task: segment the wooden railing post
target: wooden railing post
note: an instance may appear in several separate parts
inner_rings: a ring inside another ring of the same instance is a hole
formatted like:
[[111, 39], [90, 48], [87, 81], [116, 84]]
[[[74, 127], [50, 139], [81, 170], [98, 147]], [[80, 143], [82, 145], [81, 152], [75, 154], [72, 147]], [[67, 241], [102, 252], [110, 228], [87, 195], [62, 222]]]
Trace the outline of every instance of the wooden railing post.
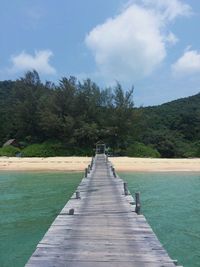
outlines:
[[113, 168], [112, 171], [113, 169], [113, 174], [116, 179], [116, 174], [114, 166]]
[[78, 191], [76, 191], [76, 199], [80, 199], [80, 192]]
[[87, 178], [87, 174], [88, 172], [87, 168], [85, 168], [85, 178]]
[[89, 164], [87, 170], [89, 175], [90, 171], [90, 164]]
[[135, 205], [136, 203], [135, 209], [135, 211], [139, 216], [141, 209], [140, 194], [140, 192], [136, 192], [135, 195]]
[[94, 162], [94, 157], [92, 157], [90, 169], [92, 170]]
[[73, 208], [69, 210], [69, 215], [74, 215], [74, 209]]
[[124, 182], [124, 193], [126, 197], [128, 194], [128, 187], [127, 182]]
[[111, 170], [113, 174], [113, 175], [116, 179], [116, 174], [115, 169], [112, 165], [111, 167]]

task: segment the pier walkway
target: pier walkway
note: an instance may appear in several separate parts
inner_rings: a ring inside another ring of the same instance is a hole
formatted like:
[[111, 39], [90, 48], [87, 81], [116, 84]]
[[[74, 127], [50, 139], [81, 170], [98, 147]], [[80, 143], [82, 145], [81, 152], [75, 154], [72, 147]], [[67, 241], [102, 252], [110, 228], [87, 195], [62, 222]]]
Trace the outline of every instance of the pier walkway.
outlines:
[[105, 155], [101, 154], [95, 156], [93, 167], [90, 173], [82, 181], [74, 194], [57, 217], [43, 238], [39, 243], [35, 251], [25, 267], [174, 267], [175, 263], [168, 255], [158, 240], [156, 236], [143, 215], [136, 215], [134, 201], [131, 195], [125, 196], [124, 191], [123, 182], [119, 177], [115, 177], [111, 169], [111, 163], [108, 162]]

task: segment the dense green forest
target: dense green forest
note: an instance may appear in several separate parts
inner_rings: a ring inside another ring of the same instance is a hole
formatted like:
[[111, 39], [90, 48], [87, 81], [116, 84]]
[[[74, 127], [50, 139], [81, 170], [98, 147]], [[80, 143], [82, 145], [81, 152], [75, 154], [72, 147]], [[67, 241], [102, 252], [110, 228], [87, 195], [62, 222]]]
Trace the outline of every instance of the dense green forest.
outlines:
[[101, 88], [89, 79], [80, 82], [74, 77], [63, 77], [57, 86], [50, 82], [42, 83], [38, 74], [35, 70], [26, 73], [24, 77], [13, 81], [4, 81], [0, 82], [0, 143], [1, 147], [8, 139], [16, 139], [19, 144], [18, 149], [10, 146], [0, 149], [0, 155], [14, 155], [20, 152], [22, 156], [52, 156], [56, 155], [60, 156], [77, 155], [92, 155], [95, 144], [98, 140], [102, 140], [108, 145], [110, 154], [119, 155], [157, 157], [195, 157], [200, 156], [200, 145], [199, 141], [200, 133], [200, 94], [187, 98], [182, 99], [158, 106], [142, 108], [135, 108], [133, 96], [134, 92], [133, 88], [126, 90], [118, 83], [112, 88]]
[[163, 104], [159, 106], [149, 107], [143, 108], [143, 122], [141, 123], [144, 130], [142, 132], [140, 139], [144, 144], [150, 144], [159, 151], [162, 157], [200, 157], [200, 92], [199, 94], [192, 96], [180, 99], [167, 103]]

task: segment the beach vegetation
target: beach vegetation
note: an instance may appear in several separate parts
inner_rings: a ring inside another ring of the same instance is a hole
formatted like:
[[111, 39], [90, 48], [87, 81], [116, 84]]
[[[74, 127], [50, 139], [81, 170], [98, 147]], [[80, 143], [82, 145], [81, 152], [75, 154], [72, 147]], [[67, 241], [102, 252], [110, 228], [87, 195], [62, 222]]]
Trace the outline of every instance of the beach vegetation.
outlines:
[[20, 149], [11, 145], [7, 146], [0, 148], [0, 156], [3, 156], [12, 157], [16, 156], [20, 154]]
[[62, 156], [68, 156], [69, 154], [64, 148], [61, 143], [57, 142], [48, 141], [40, 144], [32, 144], [27, 146], [23, 149], [21, 153], [23, 157], [45, 157]]
[[151, 146], [146, 145], [142, 143], [136, 142], [129, 147], [128, 147], [126, 151], [126, 155], [130, 157], [145, 157], [156, 158], [160, 158], [161, 155], [160, 154], [156, 149]]

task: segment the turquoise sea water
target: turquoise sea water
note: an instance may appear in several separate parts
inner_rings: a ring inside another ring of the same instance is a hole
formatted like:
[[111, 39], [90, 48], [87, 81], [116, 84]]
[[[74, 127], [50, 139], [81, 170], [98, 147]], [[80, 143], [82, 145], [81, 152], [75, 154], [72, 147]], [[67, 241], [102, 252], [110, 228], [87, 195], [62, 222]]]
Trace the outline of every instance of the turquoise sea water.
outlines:
[[177, 259], [179, 264], [185, 267], [200, 267], [200, 173], [121, 173], [120, 176], [128, 182], [129, 189], [132, 194], [138, 191], [141, 191], [142, 208], [142, 212], [145, 216], [162, 243], [170, 255], [172, 259]]
[[37, 244], [49, 227], [56, 216], [73, 193], [80, 182], [82, 174], [78, 173], [26, 173], [0, 172], [0, 267], [23, 267], [34, 250]]
[[[70, 197], [81, 180], [82, 174], [78, 173], [26, 173], [0, 172], [0, 267], [22, 267], [26, 262], [34, 250], [38, 242], [42, 237], [56, 216]], [[132, 195], [137, 191], [141, 191], [142, 206], [142, 210], [158, 237], [173, 259], [178, 259], [179, 265], [183, 265], [186, 267], [200, 267], [200, 173], [120, 173], [120, 176], [127, 181]]]

